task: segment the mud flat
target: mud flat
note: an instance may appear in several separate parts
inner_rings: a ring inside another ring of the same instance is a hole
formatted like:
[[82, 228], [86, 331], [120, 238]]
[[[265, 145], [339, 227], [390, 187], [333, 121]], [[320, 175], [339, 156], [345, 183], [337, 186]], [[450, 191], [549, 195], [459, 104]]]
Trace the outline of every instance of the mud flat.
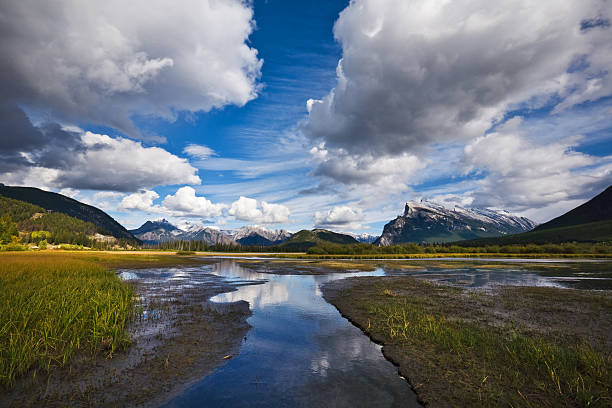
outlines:
[[246, 320], [250, 315], [247, 301], [220, 305], [207, 301], [214, 296], [254, 282], [227, 282], [224, 278], [206, 273], [206, 268], [199, 265], [194, 267], [131, 270], [121, 270], [116, 272], [132, 283], [138, 296], [136, 315], [130, 327], [132, 342], [130, 347], [113, 355], [84, 355], [76, 356], [64, 367], [51, 370], [49, 374], [39, 374], [21, 379], [14, 388], [0, 396], [0, 407], [58, 406], [95, 406], [99, 407], [132, 406], [158, 406], [179, 393], [195, 381], [200, 379], [238, 354], [242, 341], [250, 327]]
[[384, 355], [399, 366], [400, 373], [408, 379], [422, 401], [431, 406], [531, 406], [535, 407], [612, 406], [612, 293], [605, 291], [591, 291], [549, 287], [497, 286], [484, 289], [468, 289], [406, 276], [387, 276], [383, 277], [356, 277], [328, 282], [322, 288], [324, 298], [375, 341], [383, 346]]

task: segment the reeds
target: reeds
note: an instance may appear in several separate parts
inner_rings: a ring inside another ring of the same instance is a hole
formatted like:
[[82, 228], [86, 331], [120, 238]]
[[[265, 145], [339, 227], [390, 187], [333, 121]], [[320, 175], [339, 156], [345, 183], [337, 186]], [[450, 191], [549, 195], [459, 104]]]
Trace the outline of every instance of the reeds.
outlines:
[[95, 354], [101, 352], [111, 355], [119, 348], [126, 346], [131, 341], [125, 328], [133, 312], [133, 290], [112, 272], [94, 261], [50, 254], [3, 254], [0, 258], [0, 385], [6, 388], [12, 387], [18, 377], [41, 370], [49, 371], [52, 367], [65, 365], [76, 352]]

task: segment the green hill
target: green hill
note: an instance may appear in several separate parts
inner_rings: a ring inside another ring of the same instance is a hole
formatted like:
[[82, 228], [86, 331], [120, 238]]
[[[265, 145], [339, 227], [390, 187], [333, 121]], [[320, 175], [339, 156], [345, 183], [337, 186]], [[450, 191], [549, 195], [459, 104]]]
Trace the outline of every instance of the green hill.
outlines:
[[57, 193], [49, 192], [37, 188], [27, 187], [18, 187], [6, 186], [0, 183], [0, 196], [2, 196], [32, 204], [54, 212], [62, 213], [71, 217], [87, 222], [91, 223], [118, 239], [123, 239], [135, 242], [140, 242], [120, 224], [102, 210]]
[[604, 191], [589, 201], [562, 215], [536, 227], [533, 231], [538, 231], [554, 229], [592, 223], [602, 221], [612, 220], [612, 185]]
[[612, 241], [612, 185], [603, 192], [587, 202], [552, 220], [540, 225], [531, 231], [525, 233], [503, 236], [504, 237], [478, 239], [458, 242], [457, 245], [476, 246], [493, 245], [558, 243], [567, 242], [603, 242]]
[[279, 245], [281, 247], [291, 251], [300, 252], [306, 251], [310, 248], [320, 244], [327, 244], [331, 243], [338, 244], [358, 244], [359, 242], [351, 236], [344, 234], [337, 233], [323, 229], [315, 229], [311, 230], [302, 230], [294, 234], [290, 239]]
[[108, 232], [93, 224], [58, 212], [49, 212], [41, 207], [25, 202], [0, 196], [0, 217], [3, 221], [2, 225], [8, 230], [11, 223], [16, 224], [17, 230], [13, 232], [2, 238], [3, 244], [8, 242], [11, 235], [18, 231], [23, 242], [38, 242], [44, 239], [55, 244], [63, 243], [83, 245], [90, 245], [92, 240], [88, 237], [97, 233], [108, 234]]

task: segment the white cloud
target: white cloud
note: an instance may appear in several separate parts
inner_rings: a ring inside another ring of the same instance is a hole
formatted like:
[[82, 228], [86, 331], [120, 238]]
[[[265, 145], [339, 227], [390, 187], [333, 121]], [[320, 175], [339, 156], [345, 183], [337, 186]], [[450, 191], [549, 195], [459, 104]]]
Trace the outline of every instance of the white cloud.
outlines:
[[230, 104], [241, 106], [256, 97], [262, 61], [258, 59], [257, 51], [247, 44], [254, 26], [252, 6], [247, 2], [236, 0], [183, 0], [171, 6], [164, 0], [138, 0], [127, 2], [117, 0], [78, 2], [67, 0], [44, 2], [24, 0], [16, 2], [3, 2], [0, 11], [3, 17], [3, 40], [0, 46], [4, 69], [0, 79], [4, 96], [10, 99], [17, 98], [29, 107], [51, 112], [59, 119], [101, 123], [122, 130], [131, 135], [138, 134], [129, 117], [134, 114], [149, 114], [173, 119], [178, 111], [205, 111]]
[[612, 94], [612, 46], [609, 27], [601, 26], [581, 30], [581, 22], [598, 16], [603, 20], [612, 18], [612, 3], [598, 0], [542, 1], [520, 0], [497, 2], [486, 0], [413, 0], [354, 0], [341, 14], [334, 27], [335, 38], [342, 44], [342, 58], [337, 67], [337, 85], [322, 100], [308, 100], [309, 119], [301, 128], [313, 140], [322, 140], [328, 148], [341, 148], [351, 154], [371, 156], [400, 155], [407, 152], [418, 153], [429, 144], [478, 138], [507, 112], [521, 104], [534, 108], [548, 103], [554, 95], [560, 98], [559, 110], [585, 100], [594, 100]]
[[217, 155], [215, 151], [208, 147], [203, 145], [193, 144], [188, 144], [183, 151], [187, 155], [203, 160], [208, 158], [211, 156], [215, 156]]
[[349, 229], [361, 229], [362, 225], [359, 223], [364, 220], [364, 215], [361, 209], [354, 209], [348, 206], [336, 206], [326, 212], [315, 212], [314, 217], [314, 221], [315, 227]]
[[291, 211], [285, 206], [280, 204], [273, 204], [242, 196], [238, 200], [232, 203], [227, 213], [239, 220], [253, 222], [263, 224], [271, 224], [287, 222]]
[[466, 146], [463, 162], [466, 172], [475, 171], [484, 175], [480, 187], [474, 194], [474, 207], [503, 207], [519, 211], [542, 207], [587, 196], [593, 196], [604, 189], [612, 180], [612, 158], [591, 156], [573, 150], [581, 137], [571, 137], [545, 144], [539, 144], [529, 139], [521, 129], [521, 119], [515, 118], [495, 132], [479, 138]]
[[222, 215], [223, 211], [228, 206], [224, 204], [214, 204], [209, 200], [202, 196], [197, 196], [194, 189], [192, 187], [186, 186], [178, 189], [174, 195], [167, 195], [162, 204], [165, 210], [169, 211], [172, 215], [179, 216], [218, 217]]
[[77, 197], [80, 192], [80, 191], [75, 189], [69, 188], [64, 188], [59, 191], [60, 195], [61, 194], [74, 199]]
[[141, 143], [122, 138], [113, 138], [108, 136], [87, 132], [81, 136], [83, 151], [76, 154], [70, 167], [66, 169], [61, 170], [56, 179], [56, 185], [75, 188], [129, 192], [144, 188], [150, 188], [160, 185], [187, 184], [200, 184], [201, 180], [197, 175], [197, 169], [191, 166], [187, 160], [176, 156], [159, 147], [144, 147]]
[[366, 154], [360, 155], [353, 155], [342, 149], [328, 149], [323, 145], [311, 148], [310, 153], [317, 166], [314, 171], [314, 175], [328, 178], [340, 183], [350, 185], [368, 184], [378, 186], [384, 186], [387, 190], [400, 191], [408, 189], [407, 183], [416, 171], [425, 167], [428, 161], [411, 154], [403, 154], [396, 156], [386, 156], [378, 157]]
[[118, 207], [119, 210], [136, 210], [146, 212], [150, 212], [157, 213], [162, 211], [158, 206], [154, 206], [153, 201], [160, 197], [155, 191], [149, 190], [144, 190], [126, 196], [123, 198]]

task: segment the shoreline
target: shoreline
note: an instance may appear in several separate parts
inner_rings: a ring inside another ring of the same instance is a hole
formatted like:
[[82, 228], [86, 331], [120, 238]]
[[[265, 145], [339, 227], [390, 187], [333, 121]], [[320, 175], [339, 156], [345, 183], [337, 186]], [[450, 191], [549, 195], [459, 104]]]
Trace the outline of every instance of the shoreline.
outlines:
[[[210, 283], [194, 288], [166, 287], [165, 299], [159, 299], [152, 288], [148, 288], [146, 283], [125, 283], [133, 285], [137, 298], [137, 306], [152, 313], [134, 317], [128, 329], [133, 343], [108, 358], [103, 355], [75, 354], [64, 367], [52, 367], [48, 374], [40, 371], [33, 376], [33, 372], [20, 378], [12, 390], [4, 390], [0, 396], [0, 407], [73, 406], [98, 406], [103, 407], [126, 406], [158, 406], [166, 402], [206, 375], [227, 362], [227, 357], [239, 354], [242, 341], [250, 328], [247, 319], [251, 314], [248, 303], [242, 302], [223, 304], [214, 304], [208, 301], [212, 296], [237, 290], [236, 286], [215, 275], [202, 274]], [[141, 268], [164, 268], [173, 263], [177, 265], [195, 264], [204, 265], [208, 263], [179, 259], [167, 259], [158, 264], [129, 265], [129, 259], [125, 265], [137, 272]]]
[[[463, 341], [473, 334], [478, 338], [480, 328], [498, 333], [503, 341], [511, 327], [527, 340], [536, 339], [552, 346], [572, 350], [573, 345], [585, 341], [593, 345], [603, 359], [608, 384], [602, 388], [595, 379], [591, 391], [599, 396], [599, 407], [612, 405], [612, 341], [607, 334], [612, 328], [612, 294], [568, 289], [524, 287], [502, 287], [485, 291], [471, 291], [451, 286], [421, 281], [408, 277], [356, 277], [330, 282], [322, 287], [323, 297], [338, 310], [340, 314], [357, 327], [374, 342], [382, 346], [383, 356], [398, 367], [399, 374], [406, 379], [423, 403], [434, 406], [485, 406], [511, 404], [541, 406], [575, 406], [566, 395], [555, 395], [538, 369], [527, 369], [521, 374], [543, 387], [546, 391], [539, 391], [524, 382], [505, 378], [505, 361], [497, 357], [487, 361], [484, 355], [469, 347], [490, 347], [478, 344], [465, 348], [460, 342], [449, 349], [434, 338], [410, 338], [410, 329], [404, 332], [408, 337], [402, 337], [402, 325], [417, 325], [418, 322], [408, 320], [397, 326], [389, 324], [387, 319], [393, 319], [398, 316], [380, 315], [381, 311], [414, 303], [426, 313], [438, 316], [455, 331], [448, 331]], [[474, 327], [474, 333], [461, 331], [464, 327]], [[585, 383], [591, 377], [583, 373]], [[566, 392], [566, 384], [560, 383]]]

